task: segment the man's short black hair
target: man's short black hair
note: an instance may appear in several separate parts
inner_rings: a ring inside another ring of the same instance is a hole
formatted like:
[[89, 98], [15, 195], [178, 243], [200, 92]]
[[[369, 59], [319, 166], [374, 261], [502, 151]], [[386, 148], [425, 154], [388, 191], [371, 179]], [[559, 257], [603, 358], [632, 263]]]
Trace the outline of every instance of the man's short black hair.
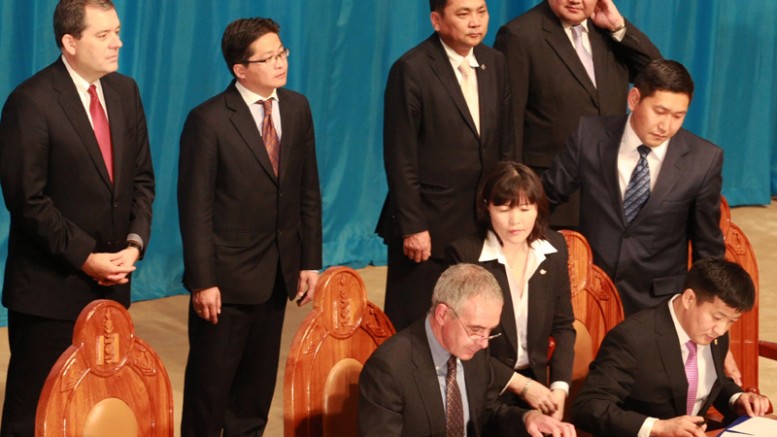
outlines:
[[755, 287], [751, 277], [745, 269], [738, 264], [719, 258], [707, 258], [694, 263], [686, 278], [683, 290], [692, 289], [700, 302], [712, 301], [716, 296], [728, 306], [743, 313], [751, 310], [755, 303]]
[[104, 10], [116, 9], [111, 0], [60, 0], [55, 9], [53, 19], [53, 24], [56, 42], [58, 48], [62, 48], [62, 39], [64, 35], [71, 34], [75, 39], [80, 39], [82, 32], [86, 27], [85, 18], [86, 14], [85, 9], [88, 6], [100, 8]]
[[233, 66], [236, 64], [242, 64], [252, 56], [251, 45], [258, 39], [266, 34], [271, 33], [279, 34], [280, 26], [273, 19], [257, 17], [255, 18], [248, 18], [238, 19], [230, 23], [226, 28], [223, 35], [221, 44], [222, 48], [222, 52], [230, 73], [234, 76]]
[[657, 91], [664, 91], [685, 94], [692, 100], [694, 89], [694, 83], [689, 73], [685, 67], [677, 61], [660, 59], [651, 61], [645, 67], [637, 76], [634, 82], [634, 86], [639, 90], [640, 98], [650, 97]]

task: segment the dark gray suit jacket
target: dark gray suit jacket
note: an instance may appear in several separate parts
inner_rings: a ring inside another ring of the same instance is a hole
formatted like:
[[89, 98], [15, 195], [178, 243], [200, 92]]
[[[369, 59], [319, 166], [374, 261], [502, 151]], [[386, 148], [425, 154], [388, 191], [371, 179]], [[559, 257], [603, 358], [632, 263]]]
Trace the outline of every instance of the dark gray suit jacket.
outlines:
[[[359, 385], [360, 390], [358, 420], [359, 435], [363, 437], [372, 436], [433, 436], [444, 437], [446, 433], [446, 416], [437, 375], [425, 331], [424, 320], [419, 320], [386, 341], [372, 354], [361, 371]], [[502, 404], [497, 399], [500, 389], [496, 384], [487, 351], [480, 351], [467, 361], [463, 361], [470, 417], [470, 421], [467, 425], [467, 436], [525, 435], [522, 417], [527, 410]]]
[[[629, 84], [640, 70], [650, 61], [661, 57], [659, 50], [630, 22], [626, 22], [626, 33], [622, 41], [618, 42], [612, 38], [608, 31], [597, 27], [588, 19], [588, 29], [596, 80], [596, 87], [587, 74], [559, 19], [552, 11], [545, 0], [535, 7], [501, 27], [495, 40], [494, 47], [503, 52], [507, 61], [512, 94], [514, 120], [515, 154], [517, 160], [528, 165], [539, 173], [547, 169], [582, 116], [593, 115], [621, 115], [626, 113], [626, 100]], [[555, 209], [551, 217], [551, 224], [557, 227], [577, 226], [579, 219], [578, 197], [573, 197], [569, 204]]]
[[594, 87], [559, 20], [553, 13], [546, 1], [542, 1], [539, 5], [501, 27], [493, 46], [505, 54], [507, 62], [513, 98], [516, 158], [529, 166], [547, 168], [583, 115], [621, 115], [626, 113], [626, 99], [629, 83], [650, 60], [661, 58], [660, 51], [631, 23], [626, 21], [626, 33], [621, 43], [614, 40], [606, 30], [598, 28], [589, 20], [588, 26], [597, 83]]
[[[546, 230], [546, 238], [559, 252], [547, 256], [533, 276], [529, 279], [527, 344], [530, 361], [530, 366], [537, 380], [545, 385], [557, 381], [571, 383], [574, 354], [575, 331], [573, 327], [574, 315], [571, 304], [567, 247], [563, 236], [554, 231]], [[457, 240], [448, 250], [448, 259], [454, 263], [475, 263], [481, 265], [494, 275], [503, 292], [505, 299], [499, 328], [504, 335], [491, 341], [489, 349], [500, 365], [495, 366], [498, 382], [506, 384], [514, 371], [517, 354], [517, 331], [511, 294], [505, 268], [497, 260], [482, 262], [478, 261], [483, 245], [483, 238], [472, 236]], [[548, 341], [550, 336], [554, 337], [556, 346], [552, 359], [548, 363]]]
[[259, 132], [250, 112], [233, 82], [224, 92], [199, 105], [190, 112], [182, 133], [179, 165], [178, 203], [184, 254], [184, 284], [190, 291], [215, 286], [220, 288], [222, 302], [230, 304], [259, 304], [270, 298], [279, 264], [286, 293], [291, 298], [295, 295], [300, 269], [313, 270], [321, 268], [321, 201], [316, 156], [313, 122], [307, 98], [288, 89], [277, 89], [282, 127], [279, 178], [275, 175]]
[[118, 73], [108, 74], [100, 79], [110, 124], [113, 153], [114, 180], [112, 184], [91, 124], [73, 82], [61, 58], [17, 87], [6, 101], [0, 123], [0, 175], [5, 202], [11, 217], [3, 297], [3, 304], [13, 311], [49, 318], [74, 321], [88, 302], [102, 298], [115, 300], [126, 306], [130, 305], [130, 284], [102, 287], [80, 269], [91, 252], [115, 252], [125, 248], [128, 234], [138, 234], [145, 244], [149, 243], [154, 189], [154, 177], [144, 112], [138, 88], [134, 80]]
[[512, 136], [510, 126], [510, 95], [504, 58], [499, 52], [481, 44], [474, 48], [474, 53], [482, 67], [477, 72], [480, 111], [480, 135], [476, 129], [452, 67], [438, 36], [435, 32], [426, 40], [405, 54], [392, 65], [386, 86], [384, 116], [384, 156], [389, 192], [376, 230], [384, 239], [389, 240], [426, 230], [431, 234], [433, 258], [443, 259], [446, 246], [456, 238], [476, 232], [475, 205], [476, 189], [480, 179], [500, 160], [512, 157]]
[[655, 305], [670, 295], [680, 292], [688, 267], [688, 242], [693, 244], [692, 260], [710, 257], [723, 257], [725, 250], [722, 233], [719, 226], [723, 152], [715, 145], [681, 128], [670, 141], [665, 158], [649, 199], [632, 223], [626, 226], [617, 174], [617, 155], [627, 116], [615, 117], [584, 117], [549, 170], [541, 176], [551, 205], [564, 203], [568, 196], [579, 189], [581, 194], [581, 213], [579, 231], [589, 240], [594, 256], [594, 262], [612, 278], [620, 294], [627, 315]]
[[[589, 374], [571, 409], [575, 426], [599, 436], [635, 436], [647, 417], [666, 419], [686, 415], [687, 380], [678, 337], [672, 321], [666, 299], [653, 309], [646, 310], [628, 318], [607, 334], [595, 359], [591, 364]], [[728, 401], [732, 395], [742, 391], [731, 379], [725, 376], [723, 365], [729, 342], [728, 333], [711, 344], [712, 357], [718, 378], [698, 415], [704, 415], [712, 403], [723, 414], [731, 414]]]

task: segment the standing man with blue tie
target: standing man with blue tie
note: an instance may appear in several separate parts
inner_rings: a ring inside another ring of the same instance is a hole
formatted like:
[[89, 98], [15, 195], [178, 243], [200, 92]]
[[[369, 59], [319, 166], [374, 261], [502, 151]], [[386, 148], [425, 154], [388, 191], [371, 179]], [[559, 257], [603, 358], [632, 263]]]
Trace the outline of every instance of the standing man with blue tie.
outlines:
[[245, 18], [229, 23], [222, 38], [222, 55], [235, 79], [225, 91], [191, 110], [181, 136], [178, 195], [184, 256], [184, 286], [192, 293], [189, 311], [189, 358], [186, 366], [181, 436], [255, 436], [264, 433], [276, 381], [282, 329], [287, 299], [295, 299], [299, 305], [311, 301], [322, 262], [321, 202], [312, 115], [306, 97], [286, 88], [289, 52], [280, 39], [278, 24], [267, 18]]
[[551, 205], [562, 204], [573, 192], [580, 191], [582, 204], [579, 230], [589, 240], [594, 256], [594, 262], [612, 278], [620, 294], [626, 315], [651, 307], [680, 291], [688, 268], [688, 242], [692, 243], [692, 257], [694, 261], [709, 257], [723, 257], [725, 250], [722, 233], [719, 226], [723, 154], [721, 148], [681, 128], [695, 89], [688, 70], [675, 61], [658, 60], [650, 62], [636, 79], [634, 88], [627, 94], [631, 114], [624, 116], [582, 118], [577, 129], [568, 139], [565, 147], [541, 177]]
[[95, 299], [111, 299], [130, 307], [130, 275], [149, 240], [154, 192], [154, 178], [145, 119], [139, 91], [134, 80], [116, 72], [122, 42], [119, 36], [121, 24], [111, 0], [61, 0], [54, 11], [54, 33], [62, 57], [17, 87], [7, 99], [0, 121], [0, 176], [4, 198], [11, 220], [2, 304], [9, 309], [8, 330], [11, 359], [9, 364], [0, 436], [34, 436], [36, 407], [41, 390], [52, 365], [72, 342], [74, 323], [83, 308]]
[[[649, 61], [661, 57], [658, 50], [643, 33], [621, 15], [612, 0], [544, 0], [535, 7], [501, 27], [495, 40], [494, 47], [503, 52], [507, 61], [513, 98], [513, 126], [515, 131], [516, 159], [529, 166], [540, 175], [547, 169], [582, 116], [597, 115], [623, 115], [626, 111], [626, 97], [630, 82]], [[555, 210], [551, 217], [551, 224], [556, 227], [572, 227], [577, 225], [579, 204], [575, 195], [568, 204]]]
[[390, 70], [385, 93], [384, 126], [384, 158], [389, 190], [376, 230], [388, 245], [388, 267], [385, 311], [398, 330], [422, 317], [428, 305], [435, 282], [445, 267], [445, 247], [458, 237], [476, 233], [478, 229], [475, 213], [476, 189], [481, 178], [500, 160], [512, 158], [512, 130], [509, 126], [510, 95], [504, 58], [500, 53], [482, 44], [488, 28], [489, 15], [485, 0], [430, 0], [430, 17], [435, 33], [396, 61]]

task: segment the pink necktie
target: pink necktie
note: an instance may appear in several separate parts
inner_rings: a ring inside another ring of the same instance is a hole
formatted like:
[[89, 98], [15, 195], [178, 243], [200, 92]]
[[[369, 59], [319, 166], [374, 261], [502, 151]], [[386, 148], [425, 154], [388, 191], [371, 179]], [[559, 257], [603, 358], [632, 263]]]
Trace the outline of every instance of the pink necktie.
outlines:
[[280, 142], [272, 120], [272, 99], [261, 101], [264, 109], [264, 117], [262, 125], [262, 140], [265, 146], [275, 174], [277, 177], [279, 172], [279, 152]]
[[697, 350], [697, 345], [692, 341], [688, 341], [686, 345], [688, 349], [689, 353], [688, 357], [685, 363], [685, 371], [688, 383], [688, 390], [686, 404], [686, 415], [693, 415], [693, 410], [696, 400], [698, 381]]
[[583, 29], [582, 25], [576, 25], [571, 28], [575, 45], [575, 49], [586, 71], [595, 88], [596, 86], [596, 80], [593, 62], [592, 55], [585, 47], [583, 43]]
[[94, 132], [111, 182], [113, 182], [113, 154], [110, 130], [109, 124], [104, 110], [97, 94], [95, 85], [90, 85], [88, 92], [90, 96], [90, 111]]

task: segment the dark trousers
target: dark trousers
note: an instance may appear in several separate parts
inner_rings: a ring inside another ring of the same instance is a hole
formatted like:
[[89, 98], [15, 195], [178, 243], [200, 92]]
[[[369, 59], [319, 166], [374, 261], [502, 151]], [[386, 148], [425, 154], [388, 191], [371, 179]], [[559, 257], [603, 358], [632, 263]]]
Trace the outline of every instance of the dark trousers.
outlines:
[[403, 253], [402, 239], [392, 241], [388, 245], [388, 259], [387, 280], [384, 310], [398, 332], [417, 320], [422, 319], [431, 307], [431, 297], [437, 280], [447, 266], [444, 260], [431, 258], [424, 262], [417, 263], [407, 257]]
[[59, 357], [72, 343], [72, 336], [75, 322], [51, 319], [9, 311], [8, 316], [8, 336], [11, 355], [6, 380], [5, 397], [0, 432], [0, 436], [5, 437], [18, 436], [27, 437], [35, 435], [35, 419], [38, 400], [45, 381], [52, 367]]
[[265, 303], [254, 305], [238, 305], [222, 304], [222, 309], [215, 326], [195, 314], [190, 302], [188, 326], [190, 349], [185, 375], [181, 432], [182, 437], [220, 436], [223, 428], [223, 436], [261, 436], [265, 428], [276, 382], [282, 330], [287, 296], [281, 279], [277, 277], [271, 298]]

